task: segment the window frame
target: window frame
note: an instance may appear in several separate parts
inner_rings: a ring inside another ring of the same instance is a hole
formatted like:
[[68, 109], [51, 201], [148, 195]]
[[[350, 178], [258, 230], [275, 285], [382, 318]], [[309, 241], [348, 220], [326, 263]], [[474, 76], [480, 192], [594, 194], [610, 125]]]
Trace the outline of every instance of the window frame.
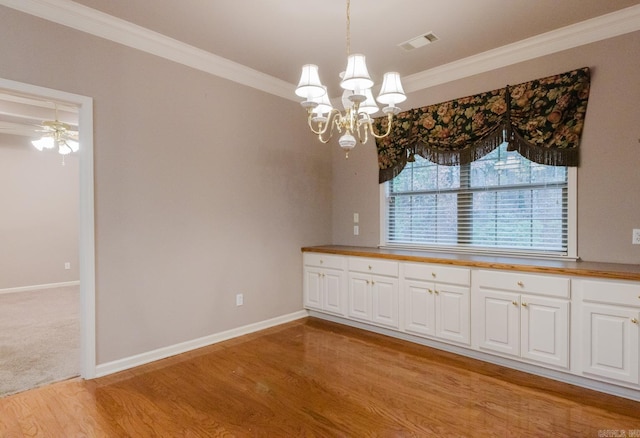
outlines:
[[541, 259], [578, 260], [577, 235], [577, 190], [578, 176], [577, 167], [567, 167], [567, 251], [566, 255], [558, 254], [547, 254], [513, 250], [466, 248], [457, 246], [411, 245], [392, 243], [387, 241], [388, 230], [387, 209], [387, 197], [389, 181], [379, 184], [380, 227], [379, 244], [380, 248], [424, 251], [429, 252], [443, 252], [459, 254], [468, 254], [494, 256], [512, 256], [526, 258]]

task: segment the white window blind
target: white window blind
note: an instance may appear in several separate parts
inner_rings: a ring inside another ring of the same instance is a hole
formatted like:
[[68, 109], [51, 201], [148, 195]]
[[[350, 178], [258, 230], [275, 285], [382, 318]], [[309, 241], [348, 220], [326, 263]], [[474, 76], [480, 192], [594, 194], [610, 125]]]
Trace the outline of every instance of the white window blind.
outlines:
[[392, 246], [414, 246], [439, 249], [448, 248], [485, 252], [567, 255], [568, 237], [568, 168], [542, 165], [527, 160], [516, 152], [508, 152], [506, 143], [481, 159], [466, 165], [456, 166], [437, 165], [417, 156], [415, 162], [409, 163], [399, 175], [386, 183], [386, 244]]

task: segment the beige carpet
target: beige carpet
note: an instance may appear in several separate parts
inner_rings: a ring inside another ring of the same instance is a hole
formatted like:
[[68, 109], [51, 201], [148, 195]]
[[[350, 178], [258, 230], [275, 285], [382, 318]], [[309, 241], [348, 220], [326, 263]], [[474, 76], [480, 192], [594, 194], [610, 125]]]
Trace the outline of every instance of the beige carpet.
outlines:
[[31, 291], [0, 294], [0, 397], [79, 375], [80, 359], [79, 286], [71, 286]]

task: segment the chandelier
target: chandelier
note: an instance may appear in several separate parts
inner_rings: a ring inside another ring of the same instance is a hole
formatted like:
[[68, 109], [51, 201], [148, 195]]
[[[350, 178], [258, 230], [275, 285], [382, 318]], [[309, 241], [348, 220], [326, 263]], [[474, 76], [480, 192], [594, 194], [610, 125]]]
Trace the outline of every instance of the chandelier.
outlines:
[[[401, 110], [395, 105], [406, 100], [399, 73], [395, 72], [385, 73], [380, 91], [376, 99], [373, 98], [372, 89], [374, 83], [368, 72], [364, 54], [350, 54], [350, 0], [346, 1], [346, 40], [347, 66], [345, 71], [340, 74], [344, 112], [335, 109], [330, 102], [326, 88], [319, 79], [318, 66], [313, 64], [304, 65], [298, 86], [295, 91], [296, 95], [305, 99], [301, 104], [308, 111], [308, 124], [311, 130], [322, 143], [327, 143], [333, 135], [334, 130], [342, 134], [338, 142], [348, 158], [349, 151], [354, 148], [358, 140], [365, 144], [370, 133], [374, 138], [383, 138], [390, 134], [393, 117]], [[376, 133], [373, 127], [373, 120], [370, 116], [380, 110], [375, 101], [386, 106], [381, 111], [387, 115], [387, 127], [385, 133]]]
[[31, 141], [32, 143], [37, 150], [42, 151], [45, 149], [50, 149], [57, 148], [59, 153], [64, 156], [79, 150], [79, 144], [77, 140], [77, 132], [72, 130], [71, 126], [58, 120], [58, 111], [56, 105], [55, 110], [55, 120], [51, 121], [44, 121], [42, 124], [42, 132], [44, 132], [43, 136], [39, 139]]

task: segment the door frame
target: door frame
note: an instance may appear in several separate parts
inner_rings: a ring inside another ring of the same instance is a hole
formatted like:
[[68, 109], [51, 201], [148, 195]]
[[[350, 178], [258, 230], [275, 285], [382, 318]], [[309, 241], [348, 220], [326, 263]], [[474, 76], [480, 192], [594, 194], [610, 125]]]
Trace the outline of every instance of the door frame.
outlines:
[[78, 106], [79, 124], [79, 142], [81, 146], [78, 153], [79, 159], [79, 266], [81, 318], [80, 322], [81, 332], [81, 355], [80, 374], [83, 379], [90, 379], [96, 377], [96, 335], [95, 282], [95, 236], [94, 213], [94, 172], [93, 149], [93, 99], [89, 97], [6, 79], [0, 78], [0, 89], [30, 95], [40, 98], [63, 102]]

